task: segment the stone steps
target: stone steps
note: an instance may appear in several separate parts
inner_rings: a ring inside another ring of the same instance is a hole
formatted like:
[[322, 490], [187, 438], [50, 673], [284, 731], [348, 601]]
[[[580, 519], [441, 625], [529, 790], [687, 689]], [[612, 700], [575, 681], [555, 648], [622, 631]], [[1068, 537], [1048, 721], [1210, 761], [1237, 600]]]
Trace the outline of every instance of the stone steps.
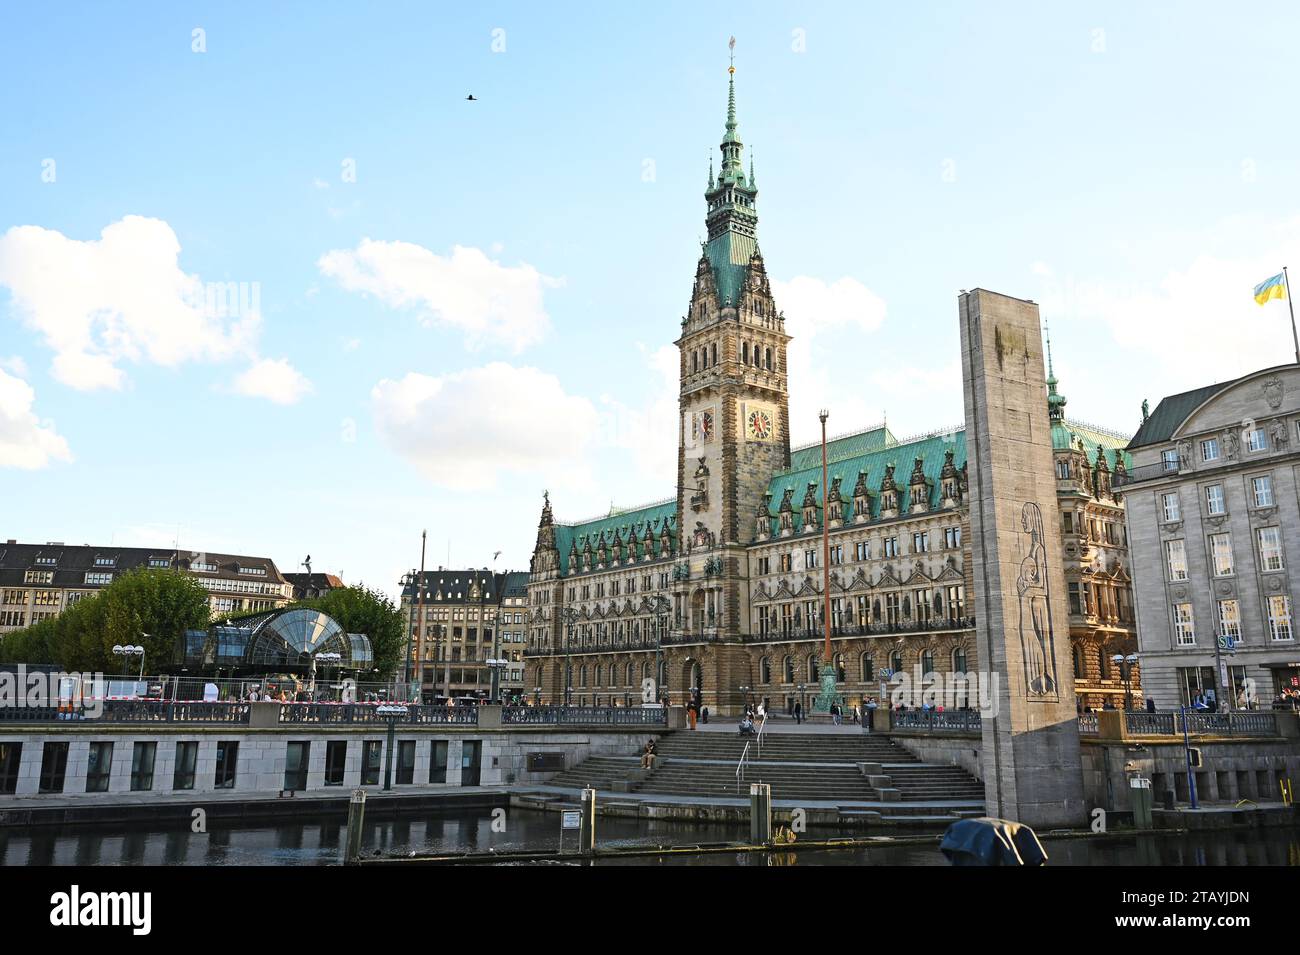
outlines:
[[[915, 756], [883, 735], [860, 736], [775, 733], [765, 736], [761, 760], [752, 739], [745, 774], [737, 783], [736, 768], [748, 739], [727, 734], [678, 732], [664, 735], [657, 744], [658, 756], [655, 770], [646, 776], [639, 769], [639, 757], [594, 756], [552, 778], [550, 784], [578, 789], [590, 786], [604, 793], [630, 792], [649, 798], [658, 795], [743, 798], [752, 782], [771, 784], [773, 799], [825, 802], [881, 802], [894, 804], [879, 810], [890, 816], [906, 815], [927, 819], [925, 803], [960, 801], [982, 804], [984, 793], [982, 784], [957, 766], [923, 764]], [[874, 764], [870, 779], [862, 772], [860, 764]], [[940, 818], [947, 810], [933, 807], [934, 818]]]

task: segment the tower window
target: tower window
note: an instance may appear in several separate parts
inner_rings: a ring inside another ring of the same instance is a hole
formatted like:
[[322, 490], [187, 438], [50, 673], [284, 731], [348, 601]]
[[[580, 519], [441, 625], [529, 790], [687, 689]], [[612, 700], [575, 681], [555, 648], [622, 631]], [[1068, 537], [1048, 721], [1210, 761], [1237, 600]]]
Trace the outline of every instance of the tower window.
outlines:
[[772, 370], [772, 360], [771, 349], [767, 348], [765, 351], [765, 366], [767, 370]]
[[749, 360], [749, 347], [748, 343], [742, 343], [742, 362], [748, 366]]

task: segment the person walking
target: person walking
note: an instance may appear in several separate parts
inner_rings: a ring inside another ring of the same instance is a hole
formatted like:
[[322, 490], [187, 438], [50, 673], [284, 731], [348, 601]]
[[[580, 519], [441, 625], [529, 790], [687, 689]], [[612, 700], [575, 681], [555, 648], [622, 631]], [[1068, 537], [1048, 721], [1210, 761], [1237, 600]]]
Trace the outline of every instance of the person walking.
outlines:
[[686, 709], [689, 728], [692, 732], [696, 730], [697, 718], [696, 704], [694, 700], [688, 702]]
[[874, 720], [874, 713], [878, 707], [878, 703], [874, 697], [870, 697], [865, 704], [862, 721], [863, 730], [868, 733], [872, 732], [872, 728]]
[[802, 723], [803, 710], [801, 701], [796, 700], [794, 704], [793, 711], [796, 722], [797, 725]]

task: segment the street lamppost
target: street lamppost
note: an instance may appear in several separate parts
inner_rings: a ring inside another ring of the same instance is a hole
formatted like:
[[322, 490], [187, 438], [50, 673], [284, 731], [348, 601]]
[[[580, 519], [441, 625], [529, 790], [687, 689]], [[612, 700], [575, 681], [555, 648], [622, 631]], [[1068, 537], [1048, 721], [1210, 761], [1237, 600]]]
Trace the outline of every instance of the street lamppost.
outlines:
[[822, 540], [822, 577], [823, 605], [821, 613], [824, 642], [820, 675], [821, 692], [819, 696], [819, 704], [830, 714], [836, 695], [836, 677], [831, 640], [831, 625], [832, 621], [830, 587], [828, 497], [827, 433], [826, 424], [830, 413], [826, 408], [819, 411], [821, 430], [822, 492], [821, 536]]
[[494, 658], [487, 659], [486, 664], [489, 668], [491, 673], [491, 677], [490, 702], [495, 703], [499, 702], [498, 698], [499, 684], [499, 672], [507, 666], [508, 661], [503, 659]]
[[654, 680], [656, 702], [660, 702], [662, 698], [662, 689], [660, 685], [662, 672], [662, 639], [666, 624], [666, 617], [671, 608], [671, 603], [662, 595], [658, 595], [655, 599], [655, 611], [658, 616], [656, 631], [656, 646]]
[[566, 626], [565, 641], [565, 667], [564, 674], [565, 692], [564, 703], [566, 707], [571, 705], [572, 683], [571, 642], [578, 614], [576, 609], [572, 607], [565, 607], [563, 613]]
[[312, 693], [313, 697], [317, 696], [315, 670], [318, 662], [326, 666], [326, 682], [329, 683], [328, 672], [328, 665], [333, 664], [337, 666], [341, 661], [341, 654], [334, 652], [325, 652], [313, 655], [311, 663], [312, 672], [311, 677]]
[[1130, 653], [1126, 656], [1122, 654], [1116, 654], [1112, 657], [1112, 661], [1119, 666], [1125, 689], [1125, 711], [1132, 709], [1131, 688], [1131, 666], [1138, 661], [1138, 655]]
[[384, 791], [391, 791], [393, 752], [395, 741], [395, 728], [398, 721], [407, 717], [409, 713], [407, 705], [386, 703], [379, 705], [376, 709], [377, 715], [386, 719], [388, 727], [384, 783]]
[[[113, 653], [123, 658], [123, 665], [125, 668], [126, 662], [126, 658], [138, 655], [140, 658], [140, 665], [138, 681], [142, 681], [143, 675], [143, 666], [145, 654], [145, 650], [143, 646], [127, 644], [129, 645], [115, 645], [112, 649]], [[147, 634], [142, 634], [142, 636], [150, 636]]]

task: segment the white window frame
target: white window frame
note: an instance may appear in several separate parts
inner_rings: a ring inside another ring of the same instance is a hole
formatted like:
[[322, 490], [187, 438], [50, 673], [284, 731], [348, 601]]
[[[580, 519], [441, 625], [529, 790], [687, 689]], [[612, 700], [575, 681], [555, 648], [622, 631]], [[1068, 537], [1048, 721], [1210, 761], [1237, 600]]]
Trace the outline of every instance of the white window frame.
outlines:
[[[1254, 500], [1254, 507], [1259, 508], [1273, 506], [1274, 501], [1271, 475], [1259, 475], [1251, 478], [1252, 495]], [[1261, 500], [1260, 489], [1262, 481], [1265, 492]]]
[[1253, 453], [1268, 450], [1268, 437], [1266, 432], [1262, 427], [1257, 427], [1247, 432], [1247, 438], [1246, 443], [1248, 451]]
[[1217, 606], [1219, 622], [1219, 635], [1230, 636], [1239, 642], [1241, 638], [1241, 622], [1239, 602], [1234, 598], [1230, 598], [1217, 601]]
[[[1226, 514], [1226, 496], [1222, 484], [1211, 484], [1205, 486], [1205, 491], [1206, 513], [1209, 515], [1221, 515]], [[1210, 492], [1215, 489], [1219, 490], [1218, 497], [1219, 509], [1214, 509], [1213, 504], [1214, 502]]]
[[1162, 494], [1162, 502], [1163, 518], [1165, 522], [1175, 522], [1181, 519], [1180, 497], [1177, 491]]
[[[1285, 569], [1285, 563], [1281, 539], [1280, 527], [1274, 526], [1257, 528], [1256, 539], [1259, 552], [1261, 570], [1268, 572], [1280, 571]], [[1267, 531], [1275, 538], [1275, 544], [1271, 547], [1266, 547], [1264, 538]], [[1273, 550], [1271, 556], [1269, 550]]]
[[[1231, 535], [1228, 531], [1209, 535], [1208, 541], [1212, 577], [1228, 577], [1234, 575], [1234, 566]], [[1226, 569], [1221, 569], [1221, 561], [1226, 561]]]
[[1175, 639], [1175, 647], [1194, 647], [1196, 643], [1195, 624], [1192, 603], [1178, 603], [1172, 608]]
[[[1172, 581], [1180, 581], [1188, 579], [1185, 541], [1182, 539], [1176, 539], [1165, 542], [1165, 558], [1167, 578]], [[1176, 550], [1181, 567], [1175, 568], [1174, 556]]]
[[1219, 459], [1220, 453], [1217, 438], [1207, 438], [1200, 441], [1200, 449], [1203, 462], [1208, 463]]
[[[1291, 642], [1295, 639], [1292, 624], [1289, 595], [1273, 595], [1268, 598], [1268, 619], [1271, 642]], [[1282, 611], [1281, 616], [1275, 612], [1275, 608], [1280, 601]], [[1280, 632], [1286, 635], [1279, 636]]]

